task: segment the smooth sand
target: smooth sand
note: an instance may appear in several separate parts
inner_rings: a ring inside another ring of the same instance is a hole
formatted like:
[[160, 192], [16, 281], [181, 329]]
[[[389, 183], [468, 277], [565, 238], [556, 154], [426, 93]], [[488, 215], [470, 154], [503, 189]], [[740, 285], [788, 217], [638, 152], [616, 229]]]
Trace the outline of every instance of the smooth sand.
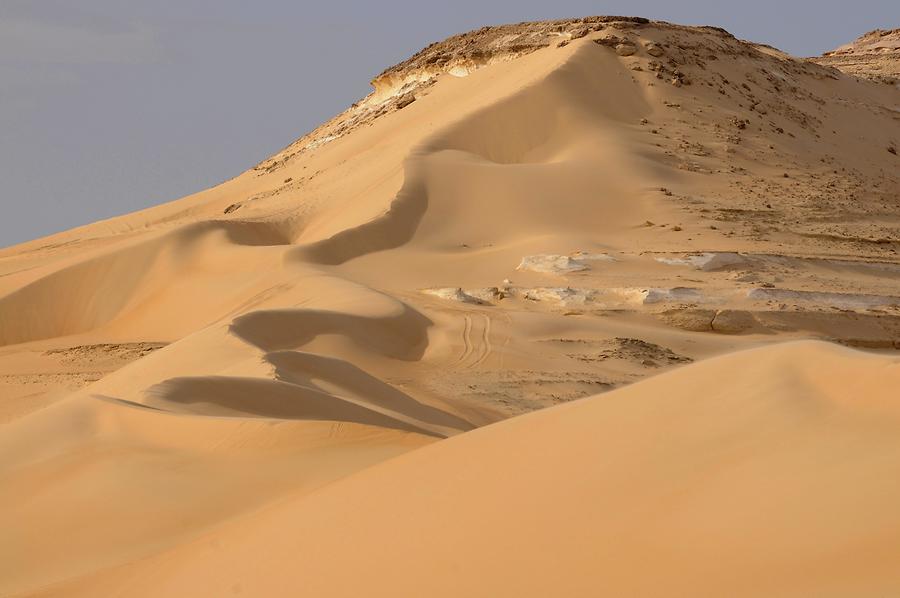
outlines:
[[822, 343], [800, 341], [716, 358], [603, 395], [515, 418], [424, 448], [359, 473], [310, 495], [293, 497], [157, 557], [60, 587], [40, 595], [191, 596], [255, 595], [374, 596], [594, 596], [602, 594], [644, 596], [799, 596], [890, 595], [900, 590], [898, 561], [900, 480], [895, 476], [900, 466], [900, 358], [868, 355]]

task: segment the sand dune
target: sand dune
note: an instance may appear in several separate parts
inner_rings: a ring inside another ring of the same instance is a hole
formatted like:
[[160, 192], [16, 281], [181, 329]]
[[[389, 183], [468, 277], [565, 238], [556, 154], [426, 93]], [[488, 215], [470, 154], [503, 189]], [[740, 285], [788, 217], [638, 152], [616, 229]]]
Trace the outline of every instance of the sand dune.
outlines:
[[[0, 595], [290, 595], [485, 595], [799, 595], [889, 594], [897, 589], [895, 394], [900, 328], [900, 111], [899, 88], [735, 38], [723, 30], [615, 16], [485, 28], [435, 44], [373, 79], [373, 93], [273, 156], [220, 186], [169, 203], [0, 251]], [[878, 52], [879, 69], [892, 57], [868, 37], [840, 55]], [[867, 355], [822, 340], [875, 351]]]
[[650, 596], [694, 595], [775, 596], [886, 595], [900, 590], [897, 548], [900, 537], [900, 521], [893, 508], [900, 496], [895, 474], [900, 462], [900, 407], [896, 404], [900, 362], [897, 357], [870, 356], [816, 342], [781, 345], [713, 359], [606, 394], [503, 422], [419, 450], [361, 472], [310, 495], [294, 497], [160, 556], [48, 591], [38, 595], [216, 596], [236, 592], [253, 595], [380, 596], [591, 596], [603, 593]]
[[136, 407], [108, 400], [85, 400], [60, 403], [5, 427], [0, 442], [0, 464], [4, 489], [0, 496], [0, 524], [5, 531], [0, 547], [0, 593], [8, 595], [125, 562], [187, 540], [207, 528], [290, 493], [311, 490], [355, 470], [429, 442], [429, 437], [349, 422], [206, 417]]

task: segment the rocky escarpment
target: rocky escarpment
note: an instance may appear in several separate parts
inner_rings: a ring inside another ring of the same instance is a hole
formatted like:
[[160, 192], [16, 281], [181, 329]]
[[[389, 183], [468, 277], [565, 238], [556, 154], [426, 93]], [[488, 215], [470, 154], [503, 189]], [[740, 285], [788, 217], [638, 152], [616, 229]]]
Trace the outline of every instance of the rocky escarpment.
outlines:
[[835, 67], [849, 74], [887, 83], [896, 84], [900, 79], [900, 28], [887, 30], [878, 29], [868, 32], [851, 43], [847, 44], [813, 59], [817, 63]]
[[[482, 67], [512, 60], [546, 47], [562, 47], [577, 39], [590, 36], [599, 44], [608, 46], [623, 58], [638, 53], [647, 55], [651, 60], [649, 67], [660, 78], [679, 86], [691, 83], [685, 71], [692, 65], [705, 71], [704, 63], [728, 55], [741, 55], [756, 61], [765, 55], [785, 69], [807, 73], [811, 62], [836, 67], [853, 74], [890, 82], [900, 73], [900, 30], [876, 30], [865, 35], [855, 42], [807, 62], [796, 61], [777, 50], [739, 40], [723, 29], [714, 27], [689, 27], [638, 17], [616, 16], [590, 16], [582, 18], [490, 26], [454, 36], [428, 46], [406, 60], [388, 68], [372, 79], [372, 92], [346, 110], [300, 138], [280, 152], [257, 165], [254, 169], [261, 174], [273, 172], [299, 154], [326, 144], [385, 115], [405, 108], [429, 92], [429, 87], [442, 75], [463, 77]], [[653, 44], [639, 51], [633, 35], [645, 27], [665, 30], [674, 35], [669, 49]], [[706, 44], [696, 45], [676, 38], [681, 32], [703, 31], [711, 35]], [[780, 83], [770, 71], [762, 70], [762, 74], [776, 86]], [[760, 100], [749, 96], [752, 111]], [[815, 75], [822, 77], [833, 76], [824, 70]], [[774, 107], [784, 106], [784, 102], [775, 102]]]
[[575, 40], [594, 34], [596, 43], [609, 46], [622, 56], [630, 56], [638, 52], [632, 35], [646, 26], [669, 30], [674, 33], [685, 31], [705, 31], [722, 42], [703, 48], [678, 43], [675, 54], [665, 56], [662, 47], [651, 45], [642, 51], [655, 61], [648, 67], [677, 86], [689, 82], [680, 66], [697, 63], [702, 67], [703, 59], [716, 60], [720, 53], [760, 56], [753, 44], [738, 40], [727, 31], [717, 27], [689, 27], [640, 17], [618, 16], [590, 16], [579, 18], [489, 26], [454, 36], [428, 46], [406, 60], [388, 68], [371, 80], [373, 92], [343, 112], [297, 140], [280, 152], [258, 164], [255, 169], [259, 174], [270, 173], [279, 169], [295, 156], [326, 144], [385, 115], [405, 108], [427, 93], [430, 86], [442, 75], [463, 77], [478, 69], [492, 64], [510, 61], [546, 47], [563, 47]]
[[443, 41], [431, 44], [408, 59], [388, 68], [372, 80], [375, 98], [382, 94], [395, 94], [409, 84], [445, 72], [458, 76], [462, 76], [487, 64], [511, 59], [554, 44], [558, 44], [583, 37], [592, 31], [598, 31], [607, 26], [630, 28], [650, 23], [649, 19], [638, 17], [608, 16], [593, 16], [584, 18], [490, 26], [450, 37]]
[[442, 41], [431, 44], [406, 60], [386, 69], [372, 80], [373, 92], [334, 118], [297, 140], [281, 152], [257, 165], [255, 169], [260, 172], [273, 172], [299, 153], [324, 145], [380, 117], [404, 108], [426, 93], [438, 76], [445, 74], [461, 77], [490, 64], [508, 61], [552, 45], [562, 45], [604, 28], [631, 29], [651, 23], [647, 18], [620, 16], [592, 16], [581, 18], [489, 26], [450, 37]]

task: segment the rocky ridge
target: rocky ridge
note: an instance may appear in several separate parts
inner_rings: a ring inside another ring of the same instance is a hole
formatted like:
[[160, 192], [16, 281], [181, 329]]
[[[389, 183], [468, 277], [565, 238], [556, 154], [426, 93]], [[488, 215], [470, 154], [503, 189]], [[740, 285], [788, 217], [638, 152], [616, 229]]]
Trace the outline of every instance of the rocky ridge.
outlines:
[[834, 67], [849, 74], [889, 84], [897, 84], [900, 80], [900, 28], [894, 29], [877, 29], [866, 33], [851, 43], [840, 47], [812, 60], [820, 64]]

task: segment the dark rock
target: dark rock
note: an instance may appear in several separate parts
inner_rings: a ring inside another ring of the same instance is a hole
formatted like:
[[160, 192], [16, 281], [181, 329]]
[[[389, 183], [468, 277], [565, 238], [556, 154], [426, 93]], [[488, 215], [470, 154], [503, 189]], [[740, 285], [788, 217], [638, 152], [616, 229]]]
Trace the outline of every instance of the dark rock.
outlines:
[[413, 92], [408, 92], [401, 96], [397, 101], [396, 106], [398, 110], [403, 108], [407, 106], [417, 100]]

